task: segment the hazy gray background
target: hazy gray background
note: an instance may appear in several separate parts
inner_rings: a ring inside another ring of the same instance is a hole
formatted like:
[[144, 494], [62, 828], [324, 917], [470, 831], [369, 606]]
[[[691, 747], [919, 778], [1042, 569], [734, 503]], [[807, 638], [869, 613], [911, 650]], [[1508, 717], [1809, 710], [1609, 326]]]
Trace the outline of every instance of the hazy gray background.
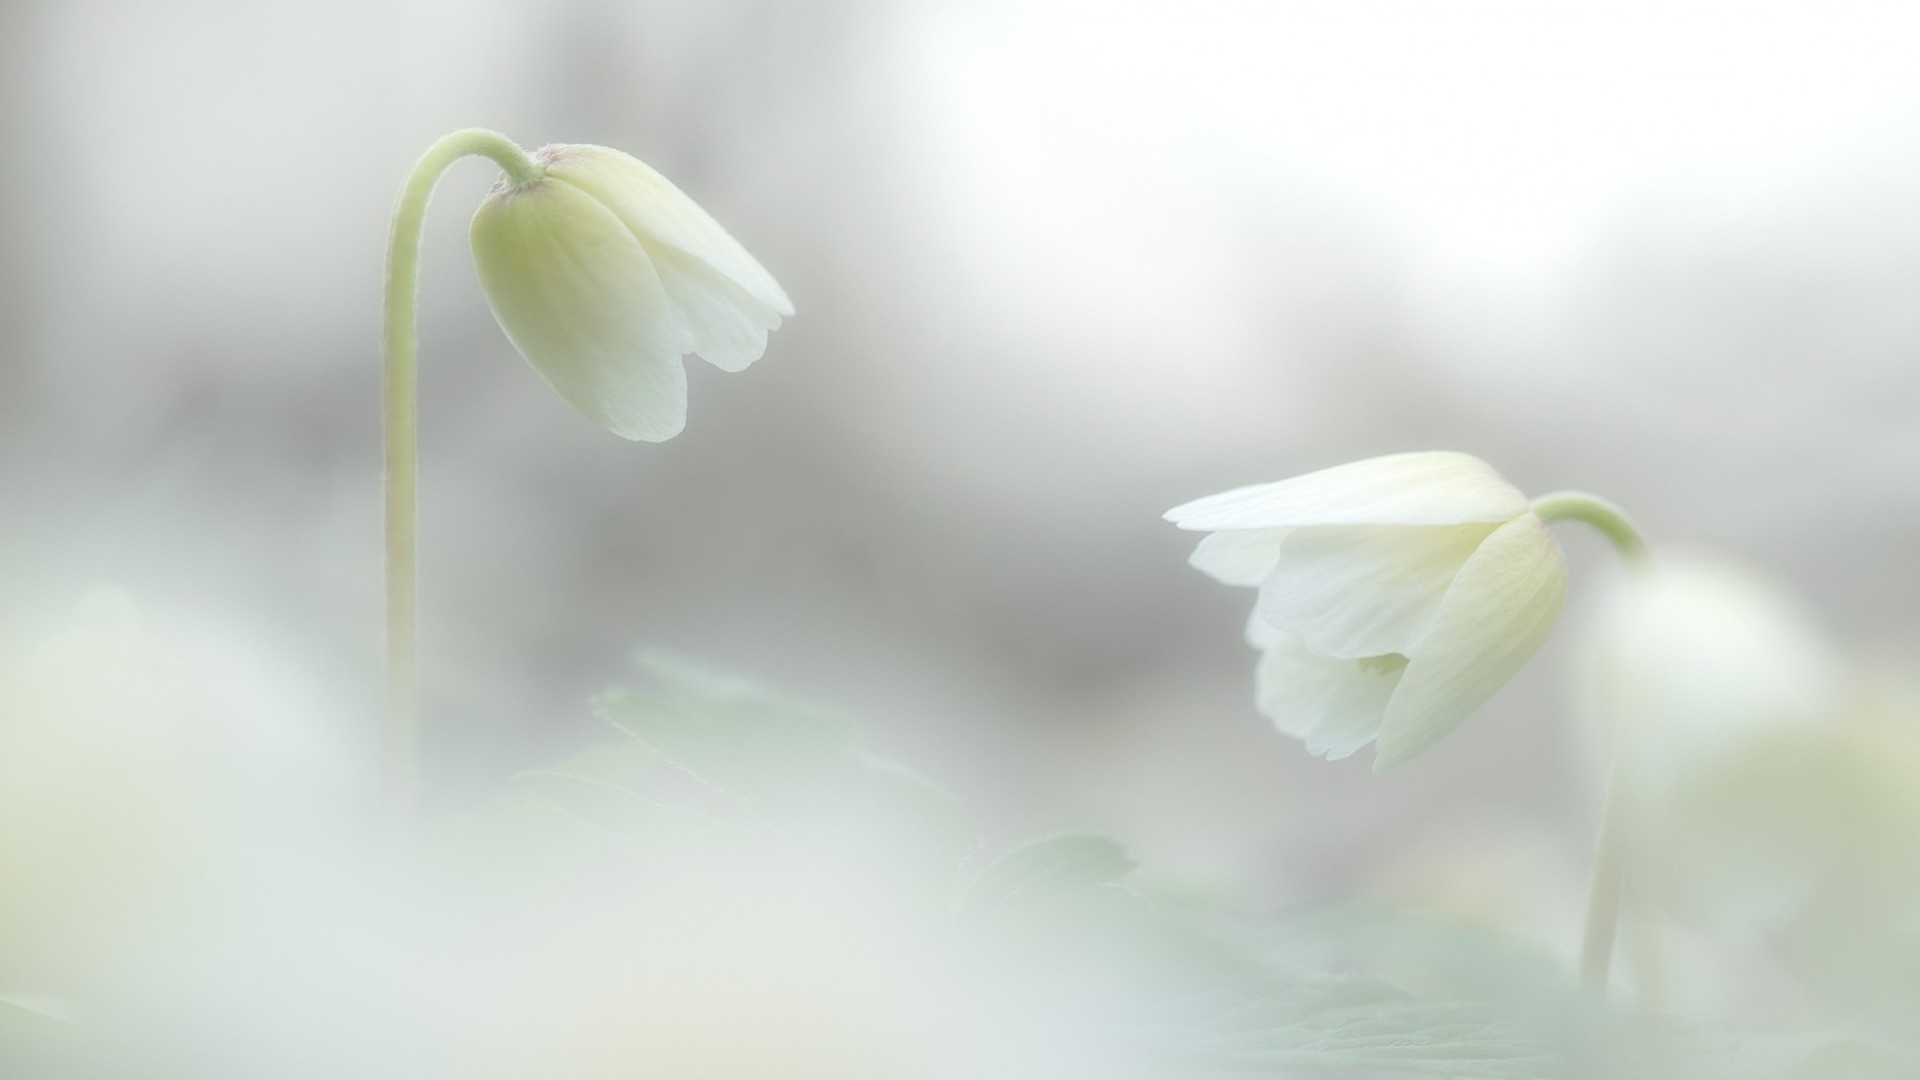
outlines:
[[[433, 786], [446, 807], [597, 736], [585, 704], [644, 642], [694, 654], [865, 716], [875, 746], [977, 801], [1002, 842], [1043, 828], [1109, 828], [1164, 877], [1237, 887], [1274, 903], [1346, 889], [1430, 832], [1521, 814], [1581, 851], [1590, 812], [1564, 715], [1568, 632], [1457, 736], [1397, 775], [1317, 762], [1255, 715], [1240, 625], [1249, 599], [1184, 567], [1189, 542], [1158, 515], [1189, 497], [1389, 451], [1451, 447], [1484, 455], [1528, 491], [1584, 486], [1623, 501], [1655, 536], [1743, 547], [1806, 593], [1851, 640], [1910, 642], [1920, 589], [1920, 78], [1911, 5], [1370, 4], [687, 0], [335, 0], [329, 4], [0, 0], [0, 495], [0, 644], [41, 637], [92, 584], [124, 587], [169, 629], [214, 643], [265, 702], [365, 750], [377, 726], [380, 644], [378, 319], [387, 216], [401, 177], [427, 143], [456, 126], [490, 125], [525, 143], [598, 142], [641, 155], [702, 202], [777, 274], [800, 309], [754, 368], [728, 377], [695, 361], [689, 430], [669, 445], [628, 445], [575, 416], [516, 357], [487, 312], [465, 251], [464, 223], [492, 177], [483, 162], [453, 169], [430, 216], [423, 296], [423, 671]], [[1599, 543], [1571, 534], [1574, 618], [1611, 566]]]

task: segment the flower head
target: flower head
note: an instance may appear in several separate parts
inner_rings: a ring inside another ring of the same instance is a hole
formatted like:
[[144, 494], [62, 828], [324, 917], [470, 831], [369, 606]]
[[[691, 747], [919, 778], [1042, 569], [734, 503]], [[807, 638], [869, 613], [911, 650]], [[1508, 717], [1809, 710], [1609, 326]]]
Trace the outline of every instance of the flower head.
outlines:
[[1584, 694], [1593, 710], [1595, 750], [1618, 729], [1634, 741], [1635, 772], [1643, 783], [1663, 787], [1744, 743], [1777, 733], [1819, 727], [1841, 709], [1844, 662], [1814, 614], [1781, 583], [1759, 569], [1727, 555], [1684, 548], [1664, 548], [1661, 559], [1641, 573], [1621, 579], [1598, 603], [1595, 618], [1576, 648]]
[[624, 438], [664, 442], [684, 429], [687, 394], [682, 357], [693, 352], [726, 371], [740, 371], [762, 355], [768, 335], [794, 308], [768, 272], [710, 216], [665, 178], [640, 161], [619, 151], [591, 145], [552, 145], [533, 155], [545, 173], [529, 184], [500, 183], [476, 212], [469, 232], [482, 287], [501, 327], [522, 355], [575, 409]]
[[1433, 745], [1515, 674], [1550, 632], [1564, 597], [1564, 566], [1559, 547], [1524, 495], [1476, 457], [1450, 452], [1421, 452], [1373, 458], [1274, 483], [1236, 489], [1175, 507], [1165, 517], [1183, 529], [1211, 532], [1192, 554], [1191, 565], [1223, 582], [1260, 589], [1247, 639], [1264, 652], [1256, 676], [1258, 706], [1283, 732], [1304, 739], [1310, 752], [1337, 760], [1376, 740], [1376, 772], [1395, 767]]

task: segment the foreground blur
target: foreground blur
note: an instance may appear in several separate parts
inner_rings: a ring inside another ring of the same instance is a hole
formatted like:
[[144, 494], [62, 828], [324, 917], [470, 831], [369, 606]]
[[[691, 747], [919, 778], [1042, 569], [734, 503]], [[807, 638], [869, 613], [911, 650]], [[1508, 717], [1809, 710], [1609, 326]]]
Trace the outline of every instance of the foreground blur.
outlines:
[[[1907, 902], [1920, 881], [1920, 713], [1911, 697], [1820, 695], [1788, 710], [1746, 688], [1761, 670], [1818, 670], [1833, 658], [1764, 579], [1718, 560], [1684, 554], [1621, 586], [1590, 640], [1594, 703], [1630, 700], [1663, 723], [1712, 735], [1691, 742], [1627, 728], [1639, 814], [1625, 955], [1631, 986], [1610, 1006], [1574, 988], [1570, 951], [1580, 906], [1551, 847], [1526, 846], [1511, 827], [1384, 865], [1378, 905], [1247, 915], [1234, 904], [1135, 885], [1134, 862], [1111, 839], [1053, 836], [995, 855], [962, 805], [914, 774], [869, 755], [846, 720], [675, 659], [644, 657], [633, 688], [600, 697], [607, 744], [522, 775], [485, 804], [404, 839], [360, 812], [371, 795], [348, 768], [322, 770], [233, 672], [196, 663], [117, 593], [90, 596], [70, 627], [10, 666], [0, 687], [0, 839], [9, 883], [0, 928], [0, 1060], [48, 1078], [365, 1076], [793, 1078], [1194, 1080], [1212, 1076], [1733, 1077], [1905, 1077], [1919, 1060], [1920, 934]], [[1649, 654], [1641, 617], [1657, 612], [1665, 629], [1740, 616], [1746, 641], [1690, 633]]]

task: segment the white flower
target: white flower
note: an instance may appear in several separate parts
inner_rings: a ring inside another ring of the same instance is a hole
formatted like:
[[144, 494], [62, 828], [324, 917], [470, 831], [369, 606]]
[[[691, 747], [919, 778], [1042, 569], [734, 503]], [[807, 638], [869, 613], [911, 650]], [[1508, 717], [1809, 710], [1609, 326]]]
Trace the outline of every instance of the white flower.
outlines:
[[1762, 572], [1724, 555], [1670, 548], [1642, 572], [1622, 579], [1604, 600], [1579, 650], [1585, 695], [1598, 712], [1595, 744], [1607, 741], [1618, 726], [1633, 740], [1635, 769], [1643, 781], [1660, 788], [1746, 742], [1787, 730], [1817, 727], [1840, 710], [1842, 661], [1814, 615], [1790, 592]]
[[[1664, 547], [1658, 561], [1620, 581], [1604, 599], [1578, 650], [1587, 716], [1589, 760], [1597, 767], [1610, 756], [1624, 763], [1611, 782], [1629, 784], [1635, 857], [1649, 860], [1656, 894], [1684, 919], [1745, 941], [1767, 938], [1818, 906], [1823, 893], [1847, 894], [1855, 904], [1874, 894], [1873, 882], [1900, 882], [1899, 910], [1906, 911], [1913, 877], [1896, 873], [1875, 836], [1909, 835], [1920, 803], [1910, 797], [1920, 759], [1908, 724], [1878, 725], [1852, 713], [1845, 658], [1803, 602], [1765, 572], [1722, 554]], [[1835, 882], [1862, 869], [1847, 853], [1872, 851], [1874, 867], [1836, 891]]]
[[469, 232], [480, 281], [499, 324], [522, 355], [576, 410], [630, 440], [665, 441], [684, 428], [687, 394], [682, 357], [693, 352], [726, 371], [742, 370], [763, 354], [767, 336], [794, 308], [778, 284], [716, 221], [660, 174], [628, 154], [592, 145], [552, 145], [534, 153], [545, 175], [524, 187], [501, 181], [475, 214]]
[[1242, 488], [1183, 504], [1165, 515], [1180, 528], [1211, 532], [1192, 554], [1192, 565], [1223, 582], [1261, 590], [1247, 639], [1265, 652], [1257, 672], [1257, 705], [1286, 733], [1303, 739], [1311, 752], [1337, 760], [1377, 740], [1375, 771], [1390, 769], [1430, 747], [1516, 673], [1552, 629], [1564, 596], [1564, 566], [1559, 546], [1523, 495], [1478, 458], [1454, 452], [1421, 452], [1368, 459], [1279, 482]]

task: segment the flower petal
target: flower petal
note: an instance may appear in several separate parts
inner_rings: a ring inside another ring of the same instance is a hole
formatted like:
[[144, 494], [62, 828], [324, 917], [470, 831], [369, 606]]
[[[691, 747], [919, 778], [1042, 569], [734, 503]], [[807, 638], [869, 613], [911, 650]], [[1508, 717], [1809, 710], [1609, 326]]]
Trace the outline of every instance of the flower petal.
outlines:
[[1284, 640], [1293, 639], [1295, 636], [1274, 626], [1263, 618], [1256, 603], [1250, 613], [1244, 627], [1243, 636], [1248, 645], [1258, 650], [1265, 650]]
[[1565, 587], [1564, 563], [1558, 544], [1541, 520], [1530, 512], [1496, 529], [1465, 563], [1444, 598], [1426, 638], [1419, 644], [1387, 709], [1374, 769], [1380, 773], [1407, 761], [1435, 743], [1509, 680], [1548, 636], [1561, 609]]
[[564, 144], [540, 148], [536, 156], [545, 164], [548, 175], [568, 182], [607, 205], [645, 244], [669, 246], [716, 270], [774, 315], [793, 315], [792, 303], [772, 276], [710, 215], [662, 175], [634, 157], [609, 148], [582, 144]]
[[1359, 524], [1437, 525], [1506, 522], [1528, 511], [1528, 499], [1489, 466], [1470, 454], [1431, 451], [1384, 456], [1343, 465], [1273, 483], [1245, 487], [1188, 502], [1167, 512], [1166, 519], [1188, 530], [1264, 529], [1314, 525]]
[[1242, 586], [1257, 586], [1272, 572], [1280, 556], [1281, 545], [1287, 534], [1288, 530], [1241, 530], [1214, 533], [1202, 539], [1189, 558], [1189, 564], [1224, 584]]
[[1325, 526], [1296, 529], [1286, 535], [1276, 565], [1260, 587], [1259, 612], [1272, 625], [1299, 634], [1306, 648], [1315, 654], [1351, 659], [1395, 653], [1412, 655], [1416, 644], [1425, 636], [1456, 574], [1496, 526], [1487, 524], [1435, 526]]
[[1334, 761], [1348, 756], [1378, 737], [1387, 705], [1408, 664], [1404, 656], [1387, 656], [1356, 660], [1340, 660], [1308, 653], [1298, 639], [1283, 635], [1264, 653], [1256, 671], [1256, 699], [1259, 710], [1273, 721], [1281, 732], [1303, 739], [1309, 752]]
[[482, 287], [499, 324], [521, 354], [576, 410], [629, 440], [662, 441], [680, 433], [686, 414], [686, 376], [679, 358], [692, 348], [689, 336], [667, 301], [658, 275], [640, 243], [609, 209], [575, 187], [548, 179], [521, 191], [497, 191], [477, 210], [470, 227], [471, 244]]
[[668, 246], [643, 244], [653, 260], [668, 299], [689, 335], [692, 351], [724, 371], [739, 372], [761, 357], [765, 350], [769, 332], [779, 326], [782, 317], [749, 295], [738, 285], [707, 264]]

